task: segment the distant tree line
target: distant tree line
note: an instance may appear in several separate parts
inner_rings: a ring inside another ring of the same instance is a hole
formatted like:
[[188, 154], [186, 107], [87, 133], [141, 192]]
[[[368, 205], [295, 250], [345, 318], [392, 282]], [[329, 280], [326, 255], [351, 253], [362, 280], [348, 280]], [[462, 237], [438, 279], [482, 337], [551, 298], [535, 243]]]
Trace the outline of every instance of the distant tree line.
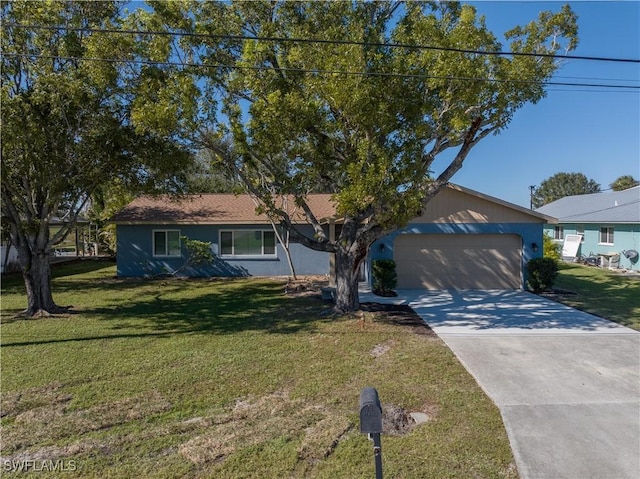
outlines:
[[[561, 198], [568, 196], [597, 193], [602, 191], [600, 184], [592, 179], [588, 179], [583, 173], [571, 173], [561, 172], [554, 175], [543, 181], [538, 187], [533, 190], [531, 203], [533, 208], [538, 208]], [[614, 191], [622, 191], [640, 184], [640, 182], [630, 175], [623, 175], [610, 184], [609, 188]]]

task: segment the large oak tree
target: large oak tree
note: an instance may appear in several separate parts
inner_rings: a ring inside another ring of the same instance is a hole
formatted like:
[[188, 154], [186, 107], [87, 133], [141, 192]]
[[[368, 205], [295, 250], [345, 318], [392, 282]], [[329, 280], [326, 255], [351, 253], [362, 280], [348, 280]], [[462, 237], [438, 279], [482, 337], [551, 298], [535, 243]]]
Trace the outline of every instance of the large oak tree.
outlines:
[[[16, 248], [27, 292], [27, 316], [65, 311], [54, 302], [51, 289], [50, 257], [53, 246], [61, 241], [73, 226], [92, 195], [105, 191], [114, 180], [133, 191], [178, 191], [181, 184], [179, 171], [191, 161], [191, 155], [180, 142], [181, 130], [190, 130], [193, 112], [181, 107], [197, 93], [192, 78], [173, 74], [165, 62], [172, 54], [170, 37], [122, 34], [116, 30], [154, 29], [149, 12], [141, 11], [125, 18], [121, 13], [122, 2], [92, 2], [60, 1], [44, 2], [14, 1], [1, 4], [3, 24], [0, 36], [2, 57], [1, 97], [2, 119], [1, 174], [2, 222]], [[67, 222], [52, 236], [48, 227], [53, 216], [63, 217]]]
[[[207, 85], [208, 116], [201, 144], [215, 154], [219, 165], [241, 180], [272, 218], [290, 229], [293, 238], [311, 248], [336, 254], [337, 311], [358, 309], [358, 269], [371, 243], [394, 229], [405, 225], [447, 184], [479, 141], [506, 128], [517, 110], [527, 103], [536, 103], [545, 96], [544, 83], [550, 79], [560, 64], [556, 56], [577, 46], [576, 17], [567, 5], [557, 13], [543, 12], [527, 25], [515, 27], [505, 34], [512, 55], [495, 55], [505, 48], [488, 29], [473, 7], [450, 2], [258, 2], [217, 2], [172, 4], [160, 14], [175, 31], [188, 30], [194, 50], [204, 66], [195, 71]], [[308, 193], [320, 190], [333, 192], [342, 225], [338, 237], [331, 239], [306, 203]], [[283, 195], [292, 195], [315, 229], [313, 237], [303, 235], [280, 205]]]

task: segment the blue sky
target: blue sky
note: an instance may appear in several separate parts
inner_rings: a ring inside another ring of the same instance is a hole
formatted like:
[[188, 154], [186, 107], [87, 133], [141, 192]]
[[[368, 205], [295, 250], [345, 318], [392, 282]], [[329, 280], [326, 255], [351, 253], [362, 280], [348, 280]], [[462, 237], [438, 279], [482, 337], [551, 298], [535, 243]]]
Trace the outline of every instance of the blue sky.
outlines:
[[[499, 135], [485, 138], [470, 154], [463, 167], [453, 178], [453, 182], [522, 206], [529, 207], [529, 185], [537, 185], [557, 172], [580, 172], [599, 183], [604, 191], [618, 176], [631, 175], [640, 180], [640, 91], [626, 92], [589, 88], [561, 87], [551, 87], [548, 96], [535, 105], [527, 105], [517, 112], [508, 128]], [[580, 43], [573, 55], [640, 59], [640, 2], [583, 2], [569, 2], [578, 17]], [[635, 86], [640, 85], [640, 63], [624, 64], [604, 62], [569, 60], [559, 69], [553, 79], [560, 81], [596, 83], [616, 83], [609, 79], [625, 79]], [[468, 2], [476, 6], [479, 13], [485, 14], [488, 28], [498, 36], [513, 26], [535, 19], [540, 10], [558, 11], [564, 2], [532, 2]]]

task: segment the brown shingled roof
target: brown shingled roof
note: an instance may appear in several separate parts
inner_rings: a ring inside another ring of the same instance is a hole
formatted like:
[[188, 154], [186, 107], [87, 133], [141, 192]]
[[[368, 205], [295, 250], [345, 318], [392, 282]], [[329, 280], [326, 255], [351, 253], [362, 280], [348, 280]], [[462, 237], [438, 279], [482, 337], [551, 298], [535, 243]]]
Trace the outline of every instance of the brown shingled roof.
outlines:
[[[148, 197], [137, 198], [114, 216], [111, 220], [117, 224], [242, 224], [269, 223], [265, 214], [256, 214], [256, 205], [249, 195], [221, 194], [204, 194], [200, 195], [192, 195], [180, 200], [176, 200], [165, 197], [158, 198]], [[318, 220], [327, 219], [336, 216], [335, 207], [330, 194], [314, 194], [307, 197], [308, 204]], [[289, 211], [294, 212], [294, 201], [289, 200]], [[299, 222], [306, 222], [299, 212], [296, 217]]]

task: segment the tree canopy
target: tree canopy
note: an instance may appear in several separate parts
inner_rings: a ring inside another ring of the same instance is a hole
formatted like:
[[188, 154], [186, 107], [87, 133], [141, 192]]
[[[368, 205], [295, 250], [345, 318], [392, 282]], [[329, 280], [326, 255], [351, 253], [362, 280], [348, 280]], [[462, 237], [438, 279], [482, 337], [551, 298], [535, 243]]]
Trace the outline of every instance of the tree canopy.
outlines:
[[640, 185], [640, 181], [636, 180], [632, 175], [623, 175], [618, 178], [612, 183], [609, 185], [612, 190], [617, 191], [621, 191]]
[[[124, 18], [118, 2], [84, 2], [68, 1], [46, 2], [15, 1], [2, 3], [3, 27], [0, 34], [2, 57], [1, 103], [2, 107], [2, 133], [1, 177], [3, 224], [8, 225], [12, 242], [17, 249], [28, 295], [27, 315], [59, 311], [53, 300], [50, 289], [49, 255], [52, 247], [63, 239], [93, 194], [116, 179], [132, 190], [158, 191], [163, 190], [178, 191], [181, 186], [180, 169], [191, 161], [191, 155], [180, 140], [183, 132], [191, 130], [194, 110], [185, 109], [194, 105], [182, 100], [196, 94], [191, 77], [172, 75], [167, 66], [158, 66], [151, 60], [166, 60], [170, 52], [164, 39], [107, 33], [95, 34], [91, 29], [132, 30], [151, 27], [147, 24], [150, 17], [142, 11]], [[66, 223], [54, 236], [49, 234], [49, 223], [53, 216], [61, 216]]]
[[[554, 55], [573, 49], [577, 43], [576, 17], [567, 5], [557, 13], [541, 12], [536, 20], [505, 33], [512, 56], [487, 54], [504, 48], [472, 6], [449, 2], [236, 2], [191, 4], [179, 15], [163, 15], [169, 24], [208, 36], [190, 38], [205, 66], [197, 71], [207, 82], [210, 99], [217, 99], [207, 110], [216, 113], [207, 118], [207, 132], [201, 136], [202, 145], [215, 154], [218, 164], [243, 182], [248, 191], [261, 200], [264, 210], [291, 230], [296, 240], [314, 249], [337, 254], [337, 310], [346, 311], [358, 308], [357, 272], [370, 244], [390, 231], [405, 224], [448, 183], [474, 146], [488, 135], [501, 132], [525, 103], [536, 103], [545, 96], [544, 84], [559, 66]], [[319, 188], [333, 193], [343, 224], [339, 236], [333, 240], [308, 207], [305, 196]], [[279, 196], [292, 194], [316, 230], [313, 237], [302, 235], [278, 203]], [[435, 159], [447, 155], [450, 160], [437, 172]]]
[[583, 173], [569, 173], [561, 172], [554, 175], [541, 182], [540, 186], [534, 190], [532, 201], [533, 207], [537, 208], [567, 196], [595, 193], [599, 193], [601, 189], [600, 185], [592, 179], [588, 179]]

